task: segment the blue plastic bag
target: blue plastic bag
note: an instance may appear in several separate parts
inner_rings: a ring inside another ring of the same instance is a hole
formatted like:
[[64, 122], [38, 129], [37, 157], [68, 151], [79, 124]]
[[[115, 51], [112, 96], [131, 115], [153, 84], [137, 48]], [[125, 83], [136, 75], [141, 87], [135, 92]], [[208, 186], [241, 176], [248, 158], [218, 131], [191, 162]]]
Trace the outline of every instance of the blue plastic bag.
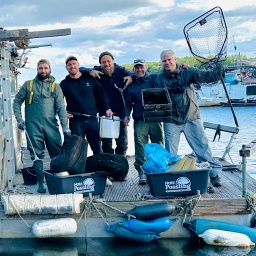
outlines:
[[172, 167], [172, 164], [178, 161], [181, 158], [178, 156], [174, 156], [170, 153], [158, 143], [148, 143], [145, 145], [145, 149], [146, 161], [142, 167], [146, 174], [147, 173], [159, 173], [164, 172]]

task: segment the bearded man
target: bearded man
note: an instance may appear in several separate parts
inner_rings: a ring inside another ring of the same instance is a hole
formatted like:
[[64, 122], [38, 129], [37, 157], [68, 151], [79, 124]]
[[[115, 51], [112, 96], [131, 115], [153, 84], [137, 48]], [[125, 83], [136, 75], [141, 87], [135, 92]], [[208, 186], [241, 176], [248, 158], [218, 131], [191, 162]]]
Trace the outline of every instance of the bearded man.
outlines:
[[[45, 155], [45, 144], [51, 158], [57, 156], [61, 150], [62, 142], [61, 136], [59, 130], [59, 126], [56, 117], [57, 114], [64, 134], [70, 134], [70, 131], [68, 127], [68, 121], [63, 98], [63, 94], [59, 84], [55, 83], [55, 78], [51, 74], [50, 62], [45, 59], [40, 59], [37, 64], [37, 75], [34, 79], [25, 82], [16, 95], [13, 104], [13, 111], [17, 121], [18, 127], [23, 132], [26, 128], [27, 142], [27, 147], [30, 153], [31, 159], [33, 162], [33, 166], [37, 177], [38, 187], [38, 193], [46, 193], [46, 188], [44, 182], [43, 163], [43, 159]], [[24, 101], [25, 103], [25, 122], [22, 117], [21, 106]], [[41, 160], [37, 160], [38, 157]]]
[[[113, 112], [115, 116], [117, 116], [122, 120], [125, 116], [125, 104], [123, 95], [123, 91], [128, 84], [132, 81], [131, 75], [132, 73], [125, 68], [115, 63], [113, 55], [110, 52], [106, 51], [99, 54], [99, 60], [100, 66], [96, 66], [92, 69], [85, 68], [81, 67], [80, 70], [81, 72], [90, 73], [91, 76], [95, 77], [105, 90], [108, 96], [110, 103], [110, 107]], [[102, 144], [103, 153], [113, 153], [125, 156], [128, 146], [127, 128], [124, 122], [120, 122], [120, 127], [119, 136], [116, 140], [116, 147], [117, 148], [113, 149], [112, 144], [112, 138], [101, 138]], [[102, 111], [99, 115], [103, 115]]]

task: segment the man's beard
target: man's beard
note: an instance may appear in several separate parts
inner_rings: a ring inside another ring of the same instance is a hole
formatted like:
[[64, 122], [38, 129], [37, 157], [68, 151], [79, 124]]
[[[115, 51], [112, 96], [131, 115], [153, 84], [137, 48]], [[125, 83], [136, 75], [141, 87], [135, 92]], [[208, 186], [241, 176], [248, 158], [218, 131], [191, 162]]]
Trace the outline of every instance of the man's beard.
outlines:
[[107, 70], [108, 69], [102, 68], [103, 73], [106, 75], [111, 76], [112, 75], [114, 71], [114, 67], [111, 67], [111, 68]]
[[40, 81], [47, 79], [50, 77], [50, 73], [49, 73], [45, 75], [39, 74], [37, 76]]

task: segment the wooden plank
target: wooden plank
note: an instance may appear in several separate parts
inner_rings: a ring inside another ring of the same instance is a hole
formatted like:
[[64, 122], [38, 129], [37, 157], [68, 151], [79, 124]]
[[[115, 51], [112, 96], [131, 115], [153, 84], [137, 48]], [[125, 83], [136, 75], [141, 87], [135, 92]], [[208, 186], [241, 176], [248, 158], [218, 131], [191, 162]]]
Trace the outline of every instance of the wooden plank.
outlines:
[[63, 36], [70, 35], [71, 33], [71, 29], [69, 28], [65, 29], [58, 29], [54, 30], [38, 31], [30, 32], [29, 31], [28, 36], [24, 37], [27, 39], [38, 38], [50, 37]]
[[237, 127], [233, 127], [217, 124], [206, 122], [204, 122], [203, 125], [206, 128], [217, 130], [223, 131], [231, 133], [236, 133], [236, 135], [239, 131], [239, 128]]
[[19, 37], [19, 32], [16, 30], [12, 31], [0, 31], [0, 41], [14, 40], [14, 39]]
[[[248, 214], [252, 211], [249, 209], [245, 198], [241, 198], [233, 199], [227, 198], [225, 199], [200, 199], [194, 211], [194, 216], [206, 216], [225, 215]], [[107, 202], [107, 204], [111, 206], [124, 212], [126, 212], [136, 206], [139, 206], [156, 203], [164, 201], [138, 201], [136, 202]], [[106, 206], [100, 203], [94, 203], [97, 209], [101, 209], [102, 211], [107, 213], [113, 217], [123, 217], [126, 216], [117, 211], [113, 210]], [[100, 217], [93, 206], [90, 211], [87, 213], [87, 217]], [[173, 200], [167, 200], [172, 204], [176, 206], [182, 205], [183, 200], [179, 199], [175, 199]], [[179, 210], [178, 209], [170, 215], [175, 217]], [[181, 211], [180, 216], [183, 216]]]
[[249, 157], [255, 153], [256, 151], [256, 139], [254, 140], [248, 144], [247, 145], [243, 145], [241, 150], [239, 152], [240, 156]]

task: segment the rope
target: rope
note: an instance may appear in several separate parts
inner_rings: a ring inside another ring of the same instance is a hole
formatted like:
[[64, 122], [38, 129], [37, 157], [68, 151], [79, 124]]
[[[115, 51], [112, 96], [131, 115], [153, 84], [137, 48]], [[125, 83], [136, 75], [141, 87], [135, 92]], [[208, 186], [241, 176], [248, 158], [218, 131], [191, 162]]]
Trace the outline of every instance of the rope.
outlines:
[[6, 195], [8, 195], [8, 201], [13, 208], [14, 208], [18, 215], [25, 224], [32, 230], [32, 228], [21, 215], [19, 211], [16, 207], [14, 203], [10, 198], [10, 194], [8, 193], [6, 193], [3, 191], [0, 192]]
[[101, 203], [106, 206], [124, 215], [128, 217], [137, 218], [133, 215], [127, 214], [127, 213], [120, 210], [112, 206], [108, 205], [108, 204], [103, 202], [102, 200], [97, 199], [94, 201]]
[[254, 205], [253, 200], [253, 199], [251, 195], [247, 194], [246, 193], [245, 198], [246, 200], [251, 209], [252, 209], [255, 215], [256, 212], [255, 203]]

